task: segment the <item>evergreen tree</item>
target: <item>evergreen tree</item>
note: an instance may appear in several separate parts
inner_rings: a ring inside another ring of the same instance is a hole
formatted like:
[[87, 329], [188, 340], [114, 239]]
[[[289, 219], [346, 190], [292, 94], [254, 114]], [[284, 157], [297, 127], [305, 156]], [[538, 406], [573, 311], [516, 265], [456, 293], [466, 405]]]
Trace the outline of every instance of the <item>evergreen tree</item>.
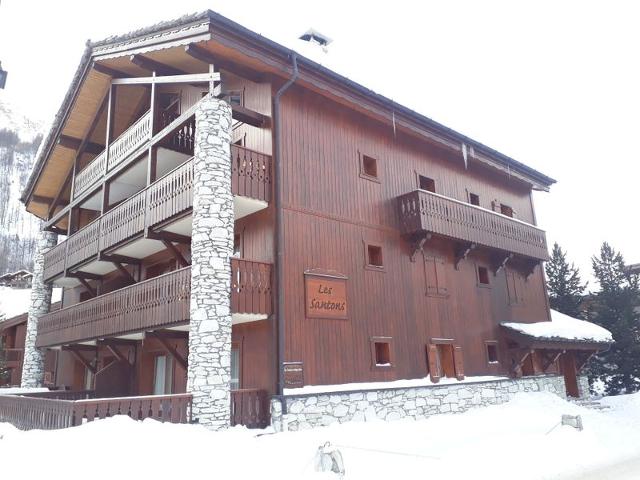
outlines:
[[639, 315], [636, 309], [638, 305], [638, 275], [630, 274], [626, 269], [622, 255], [614, 249], [605, 241], [601, 247], [599, 256], [592, 257], [593, 270], [601, 290], [596, 294], [593, 308], [594, 322], [611, 331], [615, 342], [608, 351], [598, 354], [590, 364], [589, 372], [590, 380], [598, 379], [604, 382], [606, 394], [632, 393], [640, 389], [640, 332]]
[[545, 266], [550, 304], [551, 308], [560, 312], [576, 318], [583, 318], [583, 313], [581, 307], [582, 297], [587, 285], [582, 283], [578, 269], [574, 264], [567, 261], [566, 254], [557, 243], [554, 243], [551, 257]]

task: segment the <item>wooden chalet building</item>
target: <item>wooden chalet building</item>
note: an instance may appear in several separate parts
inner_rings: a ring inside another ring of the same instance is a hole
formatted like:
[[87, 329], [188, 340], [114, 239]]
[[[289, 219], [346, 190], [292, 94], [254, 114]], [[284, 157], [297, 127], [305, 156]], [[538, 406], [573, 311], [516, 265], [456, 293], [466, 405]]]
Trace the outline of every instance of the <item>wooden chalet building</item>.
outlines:
[[[549, 189], [554, 180], [537, 171], [371, 91], [211, 11], [89, 44], [22, 197], [28, 211], [44, 221], [41, 265], [36, 262], [34, 288], [64, 287], [62, 308], [51, 312], [35, 309], [29, 318], [33, 334], [25, 347], [55, 360], [34, 359], [23, 385], [39, 384], [46, 374], [59, 389], [90, 391], [114, 412], [112, 397], [193, 395], [193, 417], [207, 424], [243, 423], [258, 426], [268, 423], [268, 401], [301, 386], [410, 379], [490, 375], [517, 376], [560, 372], [574, 380], [584, 352], [597, 351], [603, 344], [566, 341], [560, 346], [534, 343], [499, 326], [503, 322], [541, 322], [551, 320], [542, 264], [548, 258], [545, 232], [536, 226], [532, 191]], [[230, 105], [232, 121], [227, 122], [224, 111]], [[56, 368], [44, 372], [38, 363]], [[222, 412], [208, 417], [207, 408]]]

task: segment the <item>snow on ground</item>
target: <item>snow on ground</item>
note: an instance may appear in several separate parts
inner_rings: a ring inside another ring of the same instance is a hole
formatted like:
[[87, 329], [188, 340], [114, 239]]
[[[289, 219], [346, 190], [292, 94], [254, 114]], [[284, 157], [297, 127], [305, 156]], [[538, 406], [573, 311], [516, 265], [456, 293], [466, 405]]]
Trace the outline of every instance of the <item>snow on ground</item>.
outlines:
[[574, 318], [554, 310], [551, 310], [551, 322], [522, 323], [508, 322], [503, 322], [502, 325], [525, 334], [538, 338], [555, 339], [568, 339], [597, 342], [612, 342], [613, 340], [611, 332], [593, 323]]
[[48, 392], [49, 390], [48, 388], [32, 387], [0, 387], [0, 395], [16, 395], [28, 393], [33, 393]]
[[[31, 293], [31, 289], [27, 288], [23, 289], [0, 286], [0, 314], [4, 314], [7, 319], [17, 316], [28, 311], [30, 303]], [[62, 296], [62, 288], [54, 288], [52, 295], [52, 303], [60, 300]]]
[[297, 395], [323, 393], [346, 392], [351, 391], [374, 390], [392, 388], [403, 388], [438, 385], [483, 382], [508, 379], [507, 377], [489, 376], [473, 376], [465, 377], [462, 381], [455, 378], [443, 378], [437, 383], [432, 382], [431, 378], [428, 376], [420, 379], [405, 379], [393, 381], [381, 382], [368, 382], [327, 385], [308, 385], [298, 388], [284, 388], [284, 395]]
[[[632, 470], [630, 478], [640, 478], [640, 394], [603, 400], [613, 409], [602, 412], [587, 409], [567, 402], [549, 393], [518, 394], [509, 404], [472, 410], [463, 414], [443, 415], [420, 421], [403, 420], [391, 422], [350, 423], [305, 431], [274, 434], [237, 427], [221, 433], [211, 432], [200, 426], [161, 424], [154, 421], [135, 422], [126, 417], [116, 417], [65, 430], [20, 432], [8, 424], [0, 424], [0, 456], [3, 478], [35, 477], [69, 479], [88, 475], [98, 479], [111, 479], [126, 472], [127, 478], [270, 478], [303, 480], [339, 478], [331, 473], [314, 473], [314, 456], [319, 446], [329, 441], [340, 450], [343, 456], [347, 480], [434, 478], [438, 475], [450, 479], [551, 479], [580, 478], [588, 471], [605, 472], [614, 469]], [[579, 431], [567, 426], [557, 426], [562, 414], [581, 414], [585, 430]], [[591, 476], [587, 478], [613, 478], [606, 476]]]

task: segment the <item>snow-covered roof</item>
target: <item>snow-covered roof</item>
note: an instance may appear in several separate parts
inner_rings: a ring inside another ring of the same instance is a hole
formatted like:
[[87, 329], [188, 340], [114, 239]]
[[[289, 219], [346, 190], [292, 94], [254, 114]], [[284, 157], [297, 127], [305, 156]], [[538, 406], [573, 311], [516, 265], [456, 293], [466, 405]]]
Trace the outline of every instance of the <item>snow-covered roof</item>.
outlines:
[[550, 322], [546, 321], [533, 323], [501, 322], [502, 326], [536, 339], [556, 341], [575, 341], [591, 343], [613, 343], [613, 338], [611, 332], [604, 328], [593, 323], [586, 321], [577, 319], [552, 309]]
[[[22, 289], [18, 288], [13, 288], [4, 286], [0, 286], [0, 314], [4, 314], [7, 320], [27, 312], [29, 308], [31, 296], [31, 289], [27, 288]], [[52, 295], [52, 302], [56, 302], [60, 300], [62, 295], [62, 288], [54, 288]]]

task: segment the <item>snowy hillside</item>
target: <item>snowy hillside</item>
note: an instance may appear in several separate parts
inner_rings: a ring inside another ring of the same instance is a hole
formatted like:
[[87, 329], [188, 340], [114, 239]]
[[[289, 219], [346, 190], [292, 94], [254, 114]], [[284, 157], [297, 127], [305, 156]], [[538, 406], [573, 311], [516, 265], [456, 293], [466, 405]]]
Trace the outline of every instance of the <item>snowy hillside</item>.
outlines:
[[25, 185], [34, 162], [36, 153], [42, 137], [43, 126], [27, 118], [0, 96], [0, 274], [20, 269], [31, 270], [36, 235], [39, 225], [35, 217], [27, 213], [18, 199]]
[[[27, 288], [23, 289], [0, 286], [0, 318], [3, 314], [7, 320], [8, 319], [27, 312], [29, 308], [31, 296], [31, 289]], [[61, 288], [54, 288], [52, 295], [52, 303], [54, 303], [61, 300], [62, 290]]]

